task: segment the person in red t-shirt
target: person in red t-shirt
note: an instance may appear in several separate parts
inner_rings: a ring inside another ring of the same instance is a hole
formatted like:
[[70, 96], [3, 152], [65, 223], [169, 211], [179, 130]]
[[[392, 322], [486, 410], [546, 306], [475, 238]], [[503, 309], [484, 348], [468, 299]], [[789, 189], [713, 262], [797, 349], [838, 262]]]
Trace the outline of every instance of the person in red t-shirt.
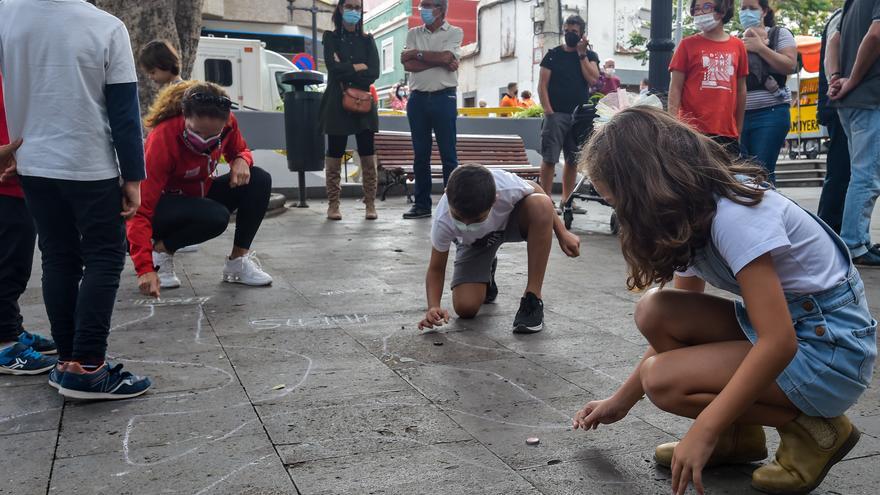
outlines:
[[0, 326], [0, 374], [31, 375], [47, 372], [56, 365], [57, 359], [41, 354], [56, 354], [57, 350], [54, 341], [24, 330], [18, 300], [25, 289], [30, 278], [33, 261], [36, 236], [34, 224], [23, 198], [23, 192], [15, 175], [14, 153], [22, 143], [20, 139], [10, 144], [6, 122], [1, 77], [0, 79], [0, 240]]
[[668, 109], [673, 114], [726, 147], [733, 154], [739, 155], [738, 141], [744, 117], [747, 91], [746, 80], [748, 73], [748, 55], [743, 42], [725, 32], [724, 26], [733, 17], [733, 0], [690, 0], [695, 27], [702, 32], [682, 40], [675, 52], [669, 67], [671, 74]]
[[[264, 272], [249, 249], [266, 212], [271, 192], [271, 175], [253, 164], [253, 158], [230, 110], [232, 103], [222, 88], [215, 84], [196, 81], [185, 81], [162, 91], [146, 119], [146, 124], [152, 128], [145, 145], [147, 178], [141, 184], [141, 204], [135, 215], [127, 224], [127, 235], [140, 289], [144, 295], [159, 297], [160, 290], [180, 287], [180, 281], [174, 271], [174, 253], [183, 247], [198, 244], [219, 236], [227, 229], [231, 212], [236, 212], [236, 226], [233, 247], [223, 271], [223, 281], [254, 286], [270, 285], [273, 278]], [[214, 173], [222, 156], [229, 163], [230, 173], [217, 177]]]

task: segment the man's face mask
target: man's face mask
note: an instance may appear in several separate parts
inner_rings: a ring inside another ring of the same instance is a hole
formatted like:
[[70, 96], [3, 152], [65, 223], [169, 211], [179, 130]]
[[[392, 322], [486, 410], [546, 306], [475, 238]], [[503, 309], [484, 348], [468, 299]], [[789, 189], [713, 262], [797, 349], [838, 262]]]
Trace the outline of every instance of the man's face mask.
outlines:
[[566, 45], [572, 48], [577, 46], [580, 41], [582, 36], [576, 32], [570, 31], [566, 31], [564, 37]]

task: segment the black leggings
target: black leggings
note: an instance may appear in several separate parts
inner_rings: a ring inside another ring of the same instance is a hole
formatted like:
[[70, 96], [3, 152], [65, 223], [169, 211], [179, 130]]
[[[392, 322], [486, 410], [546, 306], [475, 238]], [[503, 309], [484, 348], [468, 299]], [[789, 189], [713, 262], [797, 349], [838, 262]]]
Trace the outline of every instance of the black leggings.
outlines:
[[201, 243], [221, 235], [227, 228], [231, 212], [237, 212], [234, 246], [249, 250], [267, 209], [271, 190], [271, 175], [258, 167], [252, 167], [250, 180], [247, 185], [230, 188], [230, 174], [215, 178], [205, 198], [176, 195], [164, 195], [160, 198], [153, 217], [153, 237], [156, 242], [162, 241], [166, 249], [172, 253], [183, 247]]
[[[374, 145], [374, 131], [368, 129], [360, 132], [355, 135], [357, 144], [357, 151], [360, 156], [372, 156], [375, 154]], [[347, 135], [328, 135], [328, 147], [327, 156], [331, 158], [342, 158], [346, 150], [348, 137]]]

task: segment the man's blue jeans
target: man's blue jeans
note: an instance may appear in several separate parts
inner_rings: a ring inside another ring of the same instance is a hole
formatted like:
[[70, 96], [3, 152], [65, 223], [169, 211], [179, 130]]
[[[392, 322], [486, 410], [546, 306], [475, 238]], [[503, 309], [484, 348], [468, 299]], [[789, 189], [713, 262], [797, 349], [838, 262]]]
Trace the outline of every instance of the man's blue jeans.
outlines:
[[432, 180], [431, 173], [432, 131], [436, 140], [443, 168], [444, 184], [458, 164], [456, 149], [456, 134], [457, 102], [455, 88], [430, 93], [414, 91], [408, 101], [407, 110], [414, 153], [415, 193], [415, 206], [421, 209], [430, 210], [432, 205], [431, 196]]
[[880, 193], [880, 109], [839, 108], [838, 113], [848, 140], [851, 159], [851, 176], [845, 201], [841, 233], [841, 237], [849, 248], [853, 257], [863, 256], [871, 246], [870, 229], [870, 222], [875, 203]]
[[740, 138], [740, 150], [743, 157], [755, 159], [768, 172], [770, 181], [775, 184], [775, 170], [779, 154], [790, 128], [790, 112], [788, 103], [771, 107], [746, 111], [743, 126], [742, 134]]

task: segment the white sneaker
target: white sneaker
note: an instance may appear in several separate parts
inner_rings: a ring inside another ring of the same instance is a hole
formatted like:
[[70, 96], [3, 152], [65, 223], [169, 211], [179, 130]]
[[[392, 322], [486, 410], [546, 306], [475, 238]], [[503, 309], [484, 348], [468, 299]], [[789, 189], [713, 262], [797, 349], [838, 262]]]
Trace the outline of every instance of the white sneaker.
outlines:
[[156, 268], [157, 266], [157, 272], [160, 283], [160, 288], [167, 289], [179, 288], [181, 284], [180, 279], [175, 275], [174, 257], [170, 254], [153, 251], [153, 263]]
[[236, 283], [253, 286], [263, 286], [270, 285], [273, 281], [272, 277], [263, 271], [260, 263], [254, 252], [252, 252], [244, 256], [231, 260], [227, 259], [223, 274], [223, 279], [225, 282]]
[[197, 252], [199, 249], [199, 244], [195, 244], [195, 245], [186, 246], [181, 248], [176, 251], [178, 253], [190, 253]]

